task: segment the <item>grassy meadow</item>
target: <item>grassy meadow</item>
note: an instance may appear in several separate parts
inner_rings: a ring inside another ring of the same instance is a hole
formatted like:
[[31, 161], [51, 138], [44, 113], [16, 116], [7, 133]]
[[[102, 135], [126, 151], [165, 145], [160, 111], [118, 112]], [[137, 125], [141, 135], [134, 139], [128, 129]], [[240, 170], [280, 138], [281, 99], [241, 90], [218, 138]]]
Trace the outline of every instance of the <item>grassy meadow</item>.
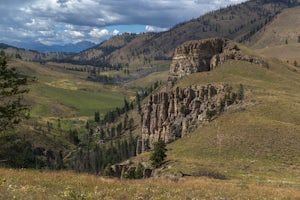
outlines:
[[124, 102], [124, 99], [135, 94], [129, 90], [124, 90], [120, 87], [87, 81], [88, 72], [75, 71], [67, 70], [67, 68], [82, 68], [82, 66], [75, 66], [67, 64], [61, 64], [49, 63], [45, 64], [31, 63], [18, 60], [14, 60], [9, 65], [17, 67], [20, 72], [29, 76], [36, 77], [36, 81], [30, 84], [30, 92], [27, 100], [32, 106], [32, 110], [31, 117], [45, 117], [43, 118], [51, 117], [92, 117], [96, 111], [100, 111], [102, 114], [116, 107], [122, 106]]
[[0, 169], [0, 199], [80, 199], [120, 199], [124, 200], [139, 199], [151, 199], [155, 200], [172, 199], [185, 200], [196, 199], [255, 199], [259, 200], [264, 199], [300, 199], [299, 189], [286, 187], [284, 184], [275, 184], [271, 182], [265, 183], [250, 183], [244, 180], [217, 180], [206, 178], [182, 178], [178, 180], [171, 178], [154, 178], [142, 180], [128, 180], [110, 179], [93, 175], [83, 174], [78, 174], [70, 172], [61, 171], [57, 172], [26, 170], [18, 170]]

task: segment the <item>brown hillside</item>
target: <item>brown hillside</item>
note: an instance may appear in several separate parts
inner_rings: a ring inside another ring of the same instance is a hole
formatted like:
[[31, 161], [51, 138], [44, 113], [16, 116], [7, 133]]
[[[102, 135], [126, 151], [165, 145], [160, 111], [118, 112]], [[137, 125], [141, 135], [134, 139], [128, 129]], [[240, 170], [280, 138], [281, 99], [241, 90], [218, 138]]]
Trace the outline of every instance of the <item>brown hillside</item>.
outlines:
[[[215, 37], [225, 37], [240, 42], [248, 40], [258, 31], [270, 22], [271, 22], [274, 17], [284, 9], [296, 5], [298, 2], [282, 0], [264, 1], [251, 0], [241, 4], [225, 8], [212, 12], [193, 20], [183, 23], [177, 25], [168, 31], [154, 34], [144, 34], [138, 35], [132, 40], [127, 43], [123, 46], [119, 46], [114, 50], [104, 55], [95, 53], [98, 51], [91, 49], [81, 54], [85, 54], [89, 52], [93, 52], [86, 61], [101, 60], [114, 66], [125, 66], [134, 64], [145, 65], [151, 65], [153, 60], [170, 60], [176, 47], [186, 41], [196, 39], [201, 39]], [[111, 41], [108, 41], [95, 48], [100, 49]], [[123, 36], [119, 36], [117, 37], [110, 40], [113, 40]]]
[[300, 31], [300, 6], [297, 6], [297, 7], [285, 9], [283, 12], [276, 16], [272, 22], [262, 29], [252, 38], [250, 42], [250, 46], [254, 48], [264, 48], [282, 45], [294, 44], [299, 43]]

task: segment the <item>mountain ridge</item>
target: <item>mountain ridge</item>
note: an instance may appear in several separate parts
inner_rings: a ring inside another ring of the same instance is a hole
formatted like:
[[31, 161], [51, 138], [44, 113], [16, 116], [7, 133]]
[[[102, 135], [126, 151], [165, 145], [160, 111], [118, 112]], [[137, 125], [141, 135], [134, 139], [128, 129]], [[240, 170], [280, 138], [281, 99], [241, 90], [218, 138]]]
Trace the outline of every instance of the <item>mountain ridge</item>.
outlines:
[[[151, 61], [156, 60], [171, 60], [175, 48], [182, 43], [188, 40], [209, 38], [212, 37], [223, 37], [240, 42], [246, 41], [267, 24], [272, 21], [272, 19], [284, 9], [293, 6], [299, 5], [299, 1], [277, 0], [270, 1], [270, 0], [263, 1], [251, 0], [237, 5], [229, 6], [216, 11], [211, 12], [190, 21], [182, 23], [176, 25], [168, 31], [152, 34], [149, 33], [138, 35], [132, 40], [128, 42], [123, 47], [119, 48], [107, 55], [103, 56], [100, 54], [94, 54], [93, 59], [104, 61], [112, 65], [117, 65], [126, 66], [135, 64], [142, 65], [146, 64], [151, 65]], [[109, 40], [97, 46], [99, 47], [110, 42]], [[86, 54], [94, 49], [90, 49], [82, 52]], [[88, 58], [86, 61], [90, 61]]]

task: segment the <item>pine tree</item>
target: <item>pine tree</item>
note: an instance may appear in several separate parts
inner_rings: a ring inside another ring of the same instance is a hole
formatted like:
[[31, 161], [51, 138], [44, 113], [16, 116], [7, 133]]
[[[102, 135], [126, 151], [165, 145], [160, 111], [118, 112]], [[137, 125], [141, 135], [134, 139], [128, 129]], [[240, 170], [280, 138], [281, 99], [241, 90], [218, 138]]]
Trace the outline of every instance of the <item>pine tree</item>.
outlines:
[[100, 122], [100, 114], [97, 110], [97, 112], [95, 112], [94, 117], [94, 121], [98, 123]]
[[150, 159], [152, 163], [151, 163], [153, 167], [157, 168], [162, 165], [166, 157], [166, 153], [167, 149], [166, 150], [166, 145], [163, 140], [160, 139], [159, 141], [154, 144], [154, 148], [150, 157]]
[[244, 98], [244, 88], [242, 84], [240, 84], [237, 96], [238, 98], [238, 100], [243, 100]]
[[20, 77], [15, 68], [8, 68], [7, 64], [8, 58], [4, 57], [5, 56], [0, 56], [0, 132], [12, 127], [20, 122], [20, 121], [28, 116], [29, 107], [23, 103], [23, 95], [29, 91], [23, 86], [26, 86], [28, 82], [27, 78]]
[[139, 179], [143, 178], [143, 176], [144, 166], [140, 163], [138, 163], [138, 165], [135, 171], [135, 179]]

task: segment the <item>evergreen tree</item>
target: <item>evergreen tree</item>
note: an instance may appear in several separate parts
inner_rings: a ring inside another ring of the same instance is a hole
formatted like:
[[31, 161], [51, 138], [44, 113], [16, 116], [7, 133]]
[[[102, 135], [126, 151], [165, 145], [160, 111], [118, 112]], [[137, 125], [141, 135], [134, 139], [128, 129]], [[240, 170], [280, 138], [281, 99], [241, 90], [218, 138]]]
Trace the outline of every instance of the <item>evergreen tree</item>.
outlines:
[[120, 122], [117, 126], [116, 130], [117, 132], [117, 136], [118, 138], [121, 134], [122, 130], [122, 122]]
[[90, 128], [90, 126], [88, 121], [86, 121], [85, 129], [86, 128], [88, 131]]
[[106, 136], [104, 129], [102, 127], [100, 130], [100, 139], [104, 140], [105, 138], [105, 134]]
[[126, 99], [124, 97], [124, 111], [126, 112], [130, 110], [130, 105]]
[[139, 179], [143, 178], [143, 176], [144, 166], [140, 163], [139, 162], [135, 172], [135, 179]]
[[98, 123], [100, 122], [100, 114], [97, 110], [97, 112], [95, 112], [94, 117], [94, 121]]
[[7, 63], [8, 59], [6, 57], [0, 56], [0, 132], [5, 130], [8, 128], [12, 128], [14, 125], [19, 123], [24, 118], [28, 117], [28, 113], [29, 109], [27, 105], [23, 104], [23, 96], [21, 96], [29, 91], [23, 87], [27, 85], [27, 78], [20, 77], [15, 68], [8, 68]]
[[123, 126], [125, 130], [128, 128], [128, 115], [126, 112], [124, 119], [124, 121]]
[[150, 157], [151, 163], [153, 167], [157, 168], [162, 165], [162, 164], [164, 161], [166, 157], [166, 153], [167, 149], [166, 150], [166, 145], [163, 140], [160, 139], [159, 141], [154, 144], [154, 148]]
[[237, 96], [238, 98], [238, 100], [243, 100], [244, 98], [244, 88], [242, 84], [240, 84]]
[[130, 118], [128, 128], [129, 126], [129, 130], [132, 131], [134, 130], [134, 119], [132, 118]]

